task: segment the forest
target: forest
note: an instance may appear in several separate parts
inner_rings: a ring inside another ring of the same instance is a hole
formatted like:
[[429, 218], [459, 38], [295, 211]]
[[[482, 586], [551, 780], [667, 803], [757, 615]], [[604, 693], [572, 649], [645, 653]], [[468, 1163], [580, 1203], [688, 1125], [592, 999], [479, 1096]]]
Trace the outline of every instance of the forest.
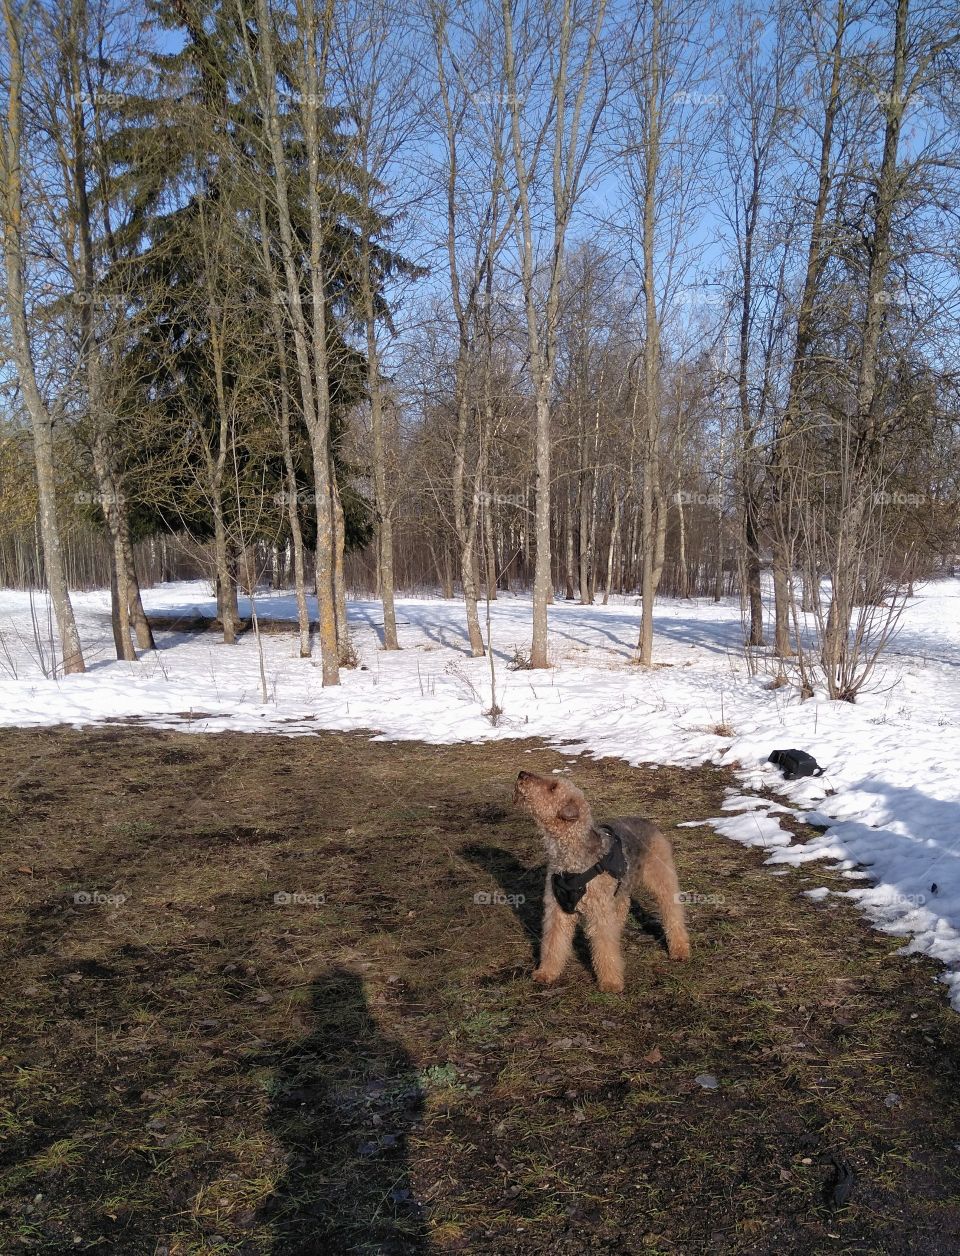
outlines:
[[767, 650], [782, 682], [853, 701], [868, 678], [917, 579], [952, 570], [957, 542], [960, 112], [957, 11], [950, 0], [801, 0], [800, 4], [693, 0], [502, 0], [330, 0], [271, 4], [266, 0], [4, 0], [0, 176], [5, 364], [0, 432], [0, 584], [50, 590], [63, 673], [85, 669], [69, 589], [111, 585], [116, 656], [129, 660], [153, 644], [140, 585], [187, 574], [213, 581], [224, 642], [237, 639], [238, 597], [266, 584], [296, 589], [301, 657], [318, 656], [327, 686], [355, 661], [345, 609], [349, 591], [381, 599], [385, 648], [400, 648], [394, 592], [424, 590], [462, 599], [472, 655], [485, 652], [482, 603], [509, 589], [532, 591], [528, 667], [548, 667], [547, 613], [551, 601], [638, 598], [637, 663], [652, 666], [655, 598], [740, 596], [746, 649]]

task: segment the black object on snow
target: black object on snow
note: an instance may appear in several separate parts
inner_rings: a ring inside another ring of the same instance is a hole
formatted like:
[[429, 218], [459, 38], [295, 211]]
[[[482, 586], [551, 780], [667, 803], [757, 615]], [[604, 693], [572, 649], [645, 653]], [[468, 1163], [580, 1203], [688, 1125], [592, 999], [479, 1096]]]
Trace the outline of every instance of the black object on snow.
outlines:
[[815, 759], [804, 751], [796, 749], [774, 750], [769, 756], [768, 761], [778, 766], [787, 780], [792, 780], [807, 776], [819, 776], [823, 774], [824, 769], [818, 765]]

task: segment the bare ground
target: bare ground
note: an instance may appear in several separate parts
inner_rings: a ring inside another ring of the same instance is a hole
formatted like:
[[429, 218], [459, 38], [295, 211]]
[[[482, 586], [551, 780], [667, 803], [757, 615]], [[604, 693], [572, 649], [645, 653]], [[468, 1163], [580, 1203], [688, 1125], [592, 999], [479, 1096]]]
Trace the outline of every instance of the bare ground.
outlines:
[[[163, 733], [139, 727], [0, 732], [0, 866], [3, 972], [0, 1120], [0, 1252], [243, 1253], [925, 1253], [960, 1252], [960, 1019], [949, 1010], [932, 964], [893, 954], [900, 943], [871, 932], [850, 907], [806, 899], [803, 889], [835, 882], [826, 870], [772, 877], [761, 856], [698, 828], [674, 832], [682, 887], [699, 899], [689, 911], [695, 954], [689, 966], [668, 962], [654, 920], [639, 911], [628, 932], [628, 994], [600, 995], [580, 957], [559, 987], [543, 991], [528, 981], [539, 927], [542, 858], [529, 821], [508, 809], [516, 768], [550, 771], [568, 760], [533, 742], [439, 747], [330, 734], [299, 738]], [[572, 769], [601, 816], [639, 810], [670, 826], [717, 813], [726, 779], [718, 770], [632, 769], [618, 761], [578, 759]]]

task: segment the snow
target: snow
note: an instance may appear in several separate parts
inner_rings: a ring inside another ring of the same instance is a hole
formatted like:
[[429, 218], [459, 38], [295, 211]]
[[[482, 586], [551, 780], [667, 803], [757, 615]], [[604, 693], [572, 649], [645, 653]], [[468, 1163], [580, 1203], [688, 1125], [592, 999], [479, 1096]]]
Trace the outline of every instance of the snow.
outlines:
[[[515, 651], [529, 647], [530, 605], [528, 598], [502, 595], [491, 607], [497, 702], [504, 714], [495, 725], [486, 714], [491, 706], [489, 661], [469, 658], [462, 602], [401, 597], [397, 603], [402, 652], [383, 652], [380, 604], [355, 599], [349, 615], [361, 667], [342, 673], [341, 687], [322, 689], [318, 660], [300, 660], [294, 632], [262, 637], [269, 700], [261, 702], [257, 649], [252, 633], [230, 648], [214, 633], [158, 632], [158, 650], [128, 664], [114, 659], [107, 591], [73, 596], [89, 669], [85, 675], [47, 679], [42, 673], [33, 624], [44, 638], [48, 613], [43, 595], [0, 590], [0, 725], [31, 726], [134, 718], [158, 727], [307, 734], [323, 729], [368, 730], [381, 739], [415, 738], [437, 743], [541, 736], [573, 755], [618, 756], [634, 764], [728, 764], [738, 780], [717, 817], [690, 816], [689, 824], [710, 822], [720, 835], [765, 850], [772, 871], [833, 860], [852, 884], [841, 896], [855, 903], [877, 926], [907, 939], [905, 949], [942, 961], [954, 1007], [960, 1005], [960, 583], [952, 579], [919, 586], [886, 659], [856, 704], [832, 703], [820, 694], [802, 704], [790, 687], [771, 688], [769, 674], [752, 675], [745, 654], [739, 604], [731, 600], [661, 601], [655, 608], [654, 670], [642, 671], [631, 662], [640, 612], [633, 599], [590, 608], [559, 601], [550, 611], [552, 669], [545, 671], [508, 670]], [[145, 591], [147, 610], [165, 615], [214, 616], [216, 603], [204, 582], [180, 582]], [[766, 760], [772, 748], [809, 750], [826, 770], [823, 777], [786, 782]], [[296, 619], [293, 595], [266, 593], [256, 599], [261, 617]], [[808, 843], [797, 842], [780, 822], [798, 816], [824, 830]], [[758, 797], [757, 791], [775, 791], [781, 803]]]

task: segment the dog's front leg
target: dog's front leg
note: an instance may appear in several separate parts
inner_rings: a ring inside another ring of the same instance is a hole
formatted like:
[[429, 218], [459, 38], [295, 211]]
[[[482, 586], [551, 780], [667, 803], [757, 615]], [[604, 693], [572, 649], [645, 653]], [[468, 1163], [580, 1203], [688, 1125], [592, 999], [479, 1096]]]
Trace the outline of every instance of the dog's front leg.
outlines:
[[557, 904], [553, 894], [550, 873], [548, 872], [544, 898], [544, 915], [539, 967], [533, 972], [533, 980], [542, 984], [550, 984], [560, 976], [570, 955], [577, 922], [576, 913], [566, 913]]
[[622, 993], [624, 989], [624, 963], [621, 936], [629, 909], [629, 899], [625, 893], [613, 897], [598, 889], [589, 899], [584, 917], [584, 926], [590, 949], [593, 968], [600, 990], [610, 993]]

